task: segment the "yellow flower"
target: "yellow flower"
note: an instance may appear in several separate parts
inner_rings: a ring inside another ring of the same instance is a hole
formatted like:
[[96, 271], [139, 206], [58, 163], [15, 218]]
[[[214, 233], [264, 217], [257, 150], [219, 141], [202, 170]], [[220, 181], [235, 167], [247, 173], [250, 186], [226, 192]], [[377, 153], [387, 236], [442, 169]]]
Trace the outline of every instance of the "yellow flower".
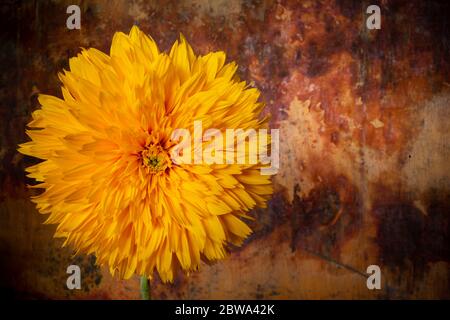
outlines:
[[100, 265], [108, 265], [112, 274], [117, 274], [122, 278], [128, 278], [135, 273], [152, 278], [155, 267], [163, 281], [172, 281], [177, 268], [187, 272], [198, 269], [201, 260], [216, 260], [224, 258], [229, 244], [239, 245], [252, 231], [241, 219], [255, 206], [264, 207], [272, 192], [270, 176], [260, 174], [261, 164], [176, 164], [169, 153], [180, 142], [170, 139], [175, 128], [185, 128], [192, 130], [194, 121], [202, 121], [203, 128], [252, 128], [256, 129], [267, 128], [267, 119], [260, 116], [263, 106], [258, 100], [260, 91], [249, 87], [235, 75], [237, 67], [234, 63], [225, 64], [225, 52], [216, 52], [198, 57], [183, 37], [172, 46], [169, 54], [161, 53], [154, 41], [134, 26], [128, 35], [119, 32], [114, 35], [109, 56], [95, 49], [83, 50], [77, 57], [69, 59], [70, 70], [59, 75], [62, 85], [62, 99], [47, 95], [39, 95], [40, 108], [34, 112], [27, 133], [31, 141], [20, 145], [19, 152], [45, 160], [27, 169], [28, 176], [40, 183], [32, 187], [45, 190], [33, 199], [40, 213], [49, 215], [47, 223], [57, 224], [56, 237], [62, 237], [78, 251], [95, 254]]

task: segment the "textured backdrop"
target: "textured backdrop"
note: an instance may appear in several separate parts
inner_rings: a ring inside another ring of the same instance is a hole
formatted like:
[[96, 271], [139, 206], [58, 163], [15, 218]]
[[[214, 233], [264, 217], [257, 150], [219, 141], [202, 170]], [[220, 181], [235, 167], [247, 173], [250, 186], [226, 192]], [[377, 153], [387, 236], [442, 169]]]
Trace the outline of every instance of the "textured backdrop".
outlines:
[[[70, 248], [60, 249], [61, 241], [51, 240], [55, 226], [45, 225], [30, 200], [24, 168], [36, 160], [17, 154], [16, 145], [27, 140], [24, 131], [32, 111], [38, 107], [37, 93], [60, 95], [57, 72], [68, 67], [68, 58], [77, 54], [81, 47], [95, 47], [108, 53], [114, 31], [128, 32], [134, 23], [150, 34], [165, 51], [182, 32], [198, 54], [221, 49], [240, 65], [239, 75], [259, 88], [272, 118], [271, 127], [280, 129], [281, 168], [274, 180], [276, 194], [267, 209], [253, 212], [258, 218], [252, 225], [255, 232], [243, 248], [233, 251], [225, 261], [210, 265], [202, 265], [201, 271], [190, 276], [179, 276], [172, 285], [163, 285], [157, 279], [152, 285], [152, 298], [215, 299], [406, 298], [450, 298], [449, 262], [450, 168], [450, 102], [449, 5], [432, 1], [215, 1], [2, 1], [0, 26], [0, 285], [2, 293], [19, 298], [139, 298], [139, 278], [123, 281], [112, 278], [107, 270], [97, 267], [93, 256], [73, 256]], [[82, 273], [82, 290], [66, 290], [66, 266], [79, 263]], [[371, 291], [366, 288], [366, 267], [371, 264], [380, 265], [382, 273], [382, 289]], [[381, 30], [367, 30], [365, 10], [370, 3], [381, 6], [382, 21]], [[81, 30], [66, 29], [66, 6], [76, 3], [81, 6]]]

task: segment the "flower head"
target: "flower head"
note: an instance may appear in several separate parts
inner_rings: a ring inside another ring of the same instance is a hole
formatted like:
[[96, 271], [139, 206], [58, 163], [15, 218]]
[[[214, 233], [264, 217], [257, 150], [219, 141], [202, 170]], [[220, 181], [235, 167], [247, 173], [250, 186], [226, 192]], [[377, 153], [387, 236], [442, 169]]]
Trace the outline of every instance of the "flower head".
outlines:
[[[30, 177], [39, 182], [33, 188], [43, 188], [43, 192], [33, 198], [40, 213], [49, 214], [47, 223], [57, 224], [56, 237], [62, 237], [78, 251], [95, 254], [100, 265], [109, 265], [110, 272], [126, 279], [135, 273], [151, 278], [155, 268], [163, 281], [171, 281], [177, 268], [188, 272], [198, 268], [202, 259], [215, 260], [224, 258], [228, 244], [239, 245], [252, 231], [242, 220], [254, 206], [264, 207], [272, 192], [270, 176], [259, 173], [262, 164], [210, 163], [177, 163], [170, 154], [181, 142], [173, 138], [172, 134], [177, 127], [192, 130], [194, 121], [201, 121], [204, 128], [231, 128], [254, 129], [267, 128], [267, 119], [260, 116], [263, 106], [258, 100], [260, 91], [249, 87], [234, 74], [237, 68], [234, 63], [225, 64], [225, 54], [219, 51], [198, 57], [183, 37], [172, 46], [169, 54], [160, 52], [155, 42], [134, 26], [128, 35], [119, 32], [114, 35], [109, 56], [95, 49], [83, 50], [77, 57], [69, 59], [70, 70], [59, 75], [62, 83], [62, 99], [47, 95], [39, 95], [40, 108], [34, 112], [27, 133], [32, 140], [19, 147], [21, 153], [43, 159], [39, 164], [27, 168]], [[211, 141], [201, 141], [201, 147], [211, 145]]]

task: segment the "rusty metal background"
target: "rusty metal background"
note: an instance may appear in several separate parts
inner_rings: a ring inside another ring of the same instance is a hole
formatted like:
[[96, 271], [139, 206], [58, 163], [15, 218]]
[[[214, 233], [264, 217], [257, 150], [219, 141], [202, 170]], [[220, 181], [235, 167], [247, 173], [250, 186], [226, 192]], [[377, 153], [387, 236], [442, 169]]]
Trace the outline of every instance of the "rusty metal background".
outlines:
[[[155, 281], [152, 285], [153, 299], [324, 299], [381, 299], [450, 298], [449, 264], [450, 166], [450, 102], [449, 5], [435, 1], [250, 1], [244, 0], [142, 1], [5, 1], [1, 3], [0, 62], [0, 285], [2, 293], [18, 298], [139, 299], [137, 277], [125, 282], [111, 278], [108, 272], [97, 267], [93, 256], [72, 256], [71, 249], [60, 249], [61, 242], [52, 240], [53, 226], [42, 225], [43, 220], [30, 201], [23, 169], [35, 161], [16, 153], [16, 145], [26, 140], [24, 128], [37, 104], [38, 92], [60, 95], [57, 73], [68, 66], [68, 58], [80, 51], [79, 47], [95, 47], [107, 52], [114, 32], [127, 31], [136, 23], [166, 50], [182, 31], [198, 54], [220, 49], [238, 63], [240, 76], [261, 89], [268, 109], [272, 114], [272, 127], [281, 129], [281, 168], [274, 180], [276, 193], [268, 209], [255, 212], [258, 218], [252, 226], [256, 232], [243, 248], [233, 251], [224, 262], [202, 266], [201, 272], [177, 278], [172, 286]], [[82, 265], [82, 290], [66, 290], [66, 267], [70, 264]], [[382, 30], [366, 30], [365, 10], [369, 4], [379, 4], [382, 15]], [[366, 286], [366, 267], [371, 264], [381, 265], [382, 290], [368, 290]], [[66, 7], [79, 2], [82, 11], [81, 30], [67, 30]]]

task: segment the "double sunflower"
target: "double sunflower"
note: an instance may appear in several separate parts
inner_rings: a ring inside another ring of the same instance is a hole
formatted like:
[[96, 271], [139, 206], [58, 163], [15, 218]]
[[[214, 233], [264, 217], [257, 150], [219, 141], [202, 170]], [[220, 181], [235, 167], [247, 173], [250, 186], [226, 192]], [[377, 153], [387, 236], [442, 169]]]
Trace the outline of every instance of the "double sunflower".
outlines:
[[32, 140], [20, 145], [19, 152], [44, 160], [26, 170], [37, 182], [33, 187], [44, 191], [33, 198], [40, 213], [49, 215], [46, 222], [57, 225], [55, 237], [65, 237], [65, 245], [72, 245], [77, 251], [95, 254], [100, 265], [108, 265], [112, 274], [125, 278], [137, 274], [152, 278], [155, 268], [164, 282], [172, 281], [177, 268], [188, 272], [198, 269], [202, 259], [213, 261], [224, 258], [229, 244], [239, 245], [252, 231], [243, 221], [254, 206], [264, 207], [272, 192], [270, 176], [260, 174], [261, 164], [176, 164], [171, 160], [170, 151], [177, 143], [170, 138], [175, 128], [191, 128], [194, 121], [201, 120], [205, 128], [231, 128], [256, 129], [267, 128], [268, 120], [260, 115], [264, 104], [258, 102], [259, 90], [250, 87], [236, 76], [236, 63], [225, 63], [225, 52], [216, 52], [197, 56], [183, 37], [175, 42], [168, 54], [160, 52], [154, 41], [134, 26], [128, 35], [119, 32], [114, 35], [109, 55], [94, 49], [83, 50], [78, 56], [70, 59], [70, 70], [59, 75], [62, 83], [62, 98], [46, 95], [39, 95], [40, 108], [33, 112], [27, 133]]

